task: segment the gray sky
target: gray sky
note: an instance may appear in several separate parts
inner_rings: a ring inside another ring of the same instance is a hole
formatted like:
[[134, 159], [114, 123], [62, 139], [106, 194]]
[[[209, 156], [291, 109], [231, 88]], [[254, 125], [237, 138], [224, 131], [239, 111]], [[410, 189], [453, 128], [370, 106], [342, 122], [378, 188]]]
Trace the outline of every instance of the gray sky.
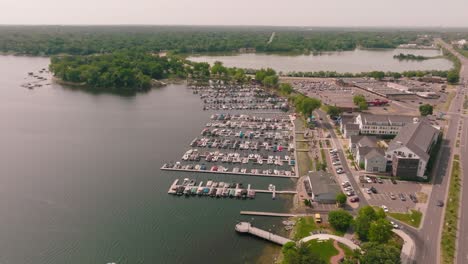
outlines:
[[289, 0], [285, 1], [271, 0], [0, 0], [0, 24], [132, 24], [209, 25], [266, 25], [289, 26], [401, 26], [443, 26], [450, 27], [459, 26], [468, 27], [468, 0], [315, 0]]

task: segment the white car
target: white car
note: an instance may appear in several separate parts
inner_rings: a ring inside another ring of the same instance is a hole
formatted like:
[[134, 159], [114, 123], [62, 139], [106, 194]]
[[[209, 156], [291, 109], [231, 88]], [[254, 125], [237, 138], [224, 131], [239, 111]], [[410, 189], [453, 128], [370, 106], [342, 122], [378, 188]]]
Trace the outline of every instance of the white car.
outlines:
[[398, 229], [399, 228], [398, 224], [394, 223], [396, 222], [390, 221], [391, 225], [392, 223], [393, 228]]
[[336, 166], [339, 165], [341, 165], [341, 162], [338, 161], [336, 162], [331, 163]]
[[350, 186], [350, 185], [349, 181], [344, 181], [342, 184], [343, 188], [344, 187]]
[[385, 212], [389, 212], [389, 210], [387, 206], [383, 205], [381, 207], [384, 211]]
[[365, 189], [368, 194], [372, 194], [372, 191], [368, 188]]

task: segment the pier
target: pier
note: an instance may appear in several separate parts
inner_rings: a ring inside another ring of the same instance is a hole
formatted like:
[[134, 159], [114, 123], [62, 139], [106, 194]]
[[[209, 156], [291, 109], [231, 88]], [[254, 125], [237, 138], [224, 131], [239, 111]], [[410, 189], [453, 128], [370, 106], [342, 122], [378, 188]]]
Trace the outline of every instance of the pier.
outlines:
[[292, 242], [292, 240], [283, 237], [272, 233], [252, 226], [251, 223], [247, 222], [240, 222], [235, 226], [235, 230], [240, 233], [248, 233], [280, 245], [283, 245], [289, 242]]
[[185, 169], [181, 169], [169, 168], [165, 166], [164, 166], [159, 169], [169, 171], [191, 172], [207, 173], [222, 174], [224, 174], [239, 175], [250, 176], [271, 177], [284, 178], [297, 178], [299, 177], [294, 174], [295, 175], [290, 175], [270, 174], [253, 173], [245, 172], [246, 173], [238, 172], [229, 172], [217, 171], [203, 170]]

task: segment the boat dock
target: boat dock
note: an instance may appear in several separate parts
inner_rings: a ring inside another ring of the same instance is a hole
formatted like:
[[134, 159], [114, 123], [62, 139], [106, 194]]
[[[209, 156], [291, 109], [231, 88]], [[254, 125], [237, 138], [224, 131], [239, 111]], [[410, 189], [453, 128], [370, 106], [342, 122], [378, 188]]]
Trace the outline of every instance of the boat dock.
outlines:
[[191, 172], [207, 173], [224, 174], [238, 175], [251, 176], [271, 177], [284, 178], [298, 178], [298, 176], [294, 174], [289, 175], [273, 174], [254, 173], [246, 172], [245, 173], [241, 172], [237, 172], [227, 171], [228, 172], [220, 171], [203, 170], [187, 169], [180, 169], [163, 166], [159, 169], [169, 171]]
[[203, 196], [208, 196], [220, 198], [220, 197], [241, 198], [248, 198], [253, 199], [256, 193], [271, 193], [274, 200], [277, 194], [296, 194], [296, 191], [276, 191], [276, 187], [270, 183], [269, 190], [261, 189], [252, 189], [250, 184], [248, 184], [247, 188], [243, 188], [242, 183], [233, 183], [215, 182], [209, 179], [204, 186], [202, 181], [197, 185], [195, 184], [195, 180], [191, 180], [186, 177], [180, 185], [178, 178], [173, 182], [168, 191], [168, 194], [171, 194], [181, 196], [183, 195], [188, 196], [192, 196], [196, 195]]
[[[297, 217], [314, 216], [314, 214], [307, 214], [301, 213], [297, 214], [289, 213], [281, 213], [271, 212], [251, 211], [240, 211], [240, 214], [243, 215], [262, 216], [281, 217]], [[323, 210], [314, 210], [314, 213], [327, 213], [330, 211], [325, 209]]]
[[235, 229], [237, 232], [242, 233], [248, 233], [272, 242], [281, 245], [283, 245], [289, 242], [292, 242], [292, 240], [283, 237], [272, 233], [252, 226], [251, 223], [247, 222], [241, 222], [237, 224], [236, 223]]

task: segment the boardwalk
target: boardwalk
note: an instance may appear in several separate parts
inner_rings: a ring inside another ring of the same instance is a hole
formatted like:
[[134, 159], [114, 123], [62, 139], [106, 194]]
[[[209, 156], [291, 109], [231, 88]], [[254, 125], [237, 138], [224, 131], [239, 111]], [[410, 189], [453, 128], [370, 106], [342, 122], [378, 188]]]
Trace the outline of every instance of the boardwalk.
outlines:
[[283, 245], [289, 242], [292, 242], [292, 240], [283, 237], [261, 229], [252, 226], [250, 223], [246, 222], [241, 222], [236, 225], [235, 230], [240, 233], [248, 233], [264, 239], [280, 245]]

